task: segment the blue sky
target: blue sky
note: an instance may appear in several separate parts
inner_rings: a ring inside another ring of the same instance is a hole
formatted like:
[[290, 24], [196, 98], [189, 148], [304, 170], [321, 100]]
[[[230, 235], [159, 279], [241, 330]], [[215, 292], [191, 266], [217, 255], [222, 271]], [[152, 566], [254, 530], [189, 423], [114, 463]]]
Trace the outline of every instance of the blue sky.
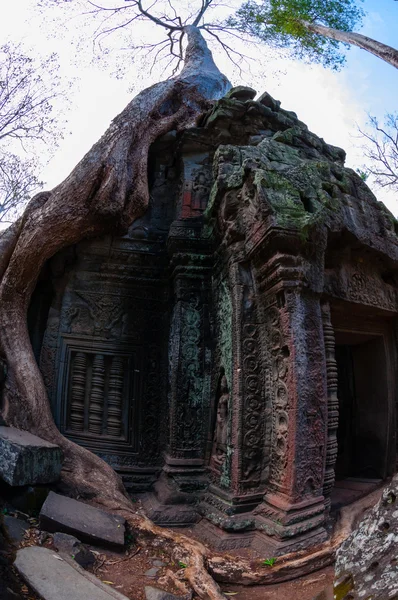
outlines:
[[[282, 102], [283, 107], [295, 111], [310, 129], [330, 143], [343, 147], [347, 152], [347, 165], [355, 168], [362, 166], [363, 156], [356, 134], [356, 123], [364, 127], [368, 112], [382, 118], [385, 113], [397, 111], [398, 83], [398, 70], [366, 52], [354, 47], [348, 51], [346, 67], [339, 73], [330, 72], [319, 66], [309, 66], [296, 61], [281, 59], [266, 48], [256, 47], [253, 51], [254, 60], [251, 73], [246, 72], [242, 79], [219, 49], [215, 51], [215, 59], [219, 66], [235, 84], [251, 84], [259, 93], [266, 90]], [[64, 30], [55, 28], [38, 15], [36, 0], [20, 0], [14, 3], [7, 2], [0, 25], [0, 36], [3, 40], [22, 41], [38, 53], [56, 51], [60, 53], [62, 73], [66, 80], [78, 76], [81, 84], [70, 89], [72, 108], [68, 115], [70, 135], [66, 136], [55, 155], [42, 172], [47, 188], [51, 188], [67, 176], [74, 166], [103, 133], [113, 117], [119, 113], [131, 98], [133, 85], [135, 93], [163, 76], [163, 68], [154, 69], [152, 75], [138, 64], [131, 64], [122, 79], [112, 78], [102, 58], [94, 65], [85, 60], [77, 63], [72, 56], [70, 43], [79, 27], [76, 20], [69, 21]], [[367, 13], [361, 33], [398, 48], [398, 3], [393, 0], [365, 0], [363, 6]], [[392, 212], [398, 215], [398, 200], [394, 194], [377, 191], [377, 197], [385, 202]], [[93, 50], [89, 34], [81, 52], [86, 56]], [[122, 59], [130, 65], [131, 53], [126, 51]], [[186, 0], [175, 0], [176, 6]]]

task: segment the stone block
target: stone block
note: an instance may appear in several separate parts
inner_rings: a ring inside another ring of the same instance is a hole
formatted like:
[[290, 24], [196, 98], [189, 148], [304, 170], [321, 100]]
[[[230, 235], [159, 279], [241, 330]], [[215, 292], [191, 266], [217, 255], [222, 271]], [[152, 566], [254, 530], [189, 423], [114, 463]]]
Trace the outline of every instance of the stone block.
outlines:
[[4, 526], [8, 536], [11, 542], [16, 545], [20, 543], [24, 537], [25, 532], [29, 529], [29, 524], [25, 521], [21, 519], [13, 517], [9, 515], [4, 515]]
[[115, 515], [109, 514], [101, 510], [73, 499], [50, 492], [41, 510], [39, 519], [41, 528], [51, 533], [59, 532], [66, 533], [76, 536], [80, 541], [98, 545], [115, 549], [122, 549], [124, 546], [125, 526], [125, 519]]
[[187, 594], [183, 596], [178, 596], [151, 586], [145, 586], [145, 594], [146, 600], [191, 600], [193, 594]]
[[52, 483], [58, 480], [62, 466], [62, 452], [59, 447], [25, 431], [19, 430], [15, 428], [0, 426], [0, 478], [12, 486], [17, 486]]
[[56, 532], [53, 537], [54, 546], [61, 555], [67, 555], [78, 563], [81, 567], [86, 568], [94, 564], [95, 562], [95, 557], [88, 547], [83, 544], [75, 537], [68, 534]]
[[93, 575], [80, 568], [74, 561], [59, 556], [53, 551], [42, 547], [32, 546], [18, 550], [14, 565], [27, 584], [44, 600], [127, 600], [127, 598], [116, 590], [103, 583]]

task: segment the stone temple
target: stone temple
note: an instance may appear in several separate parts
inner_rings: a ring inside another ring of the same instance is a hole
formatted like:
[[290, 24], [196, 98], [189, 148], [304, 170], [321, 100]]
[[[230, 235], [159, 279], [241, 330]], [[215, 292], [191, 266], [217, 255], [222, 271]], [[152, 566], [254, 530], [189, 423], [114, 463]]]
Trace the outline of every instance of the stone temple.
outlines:
[[251, 88], [235, 88], [191, 129], [166, 135], [150, 147], [150, 210], [122, 236], [110, 236], [83, 242], [55, 256], [45, 267], [30, 304], [29, 319], [32, 344], [44, 378], [57, 427], [69, 438], [100, 455], [120, 473], [130, 494], [142, 500], [146, 513], [160, 525], [195, 526], [196, 534], [221, 549], [251, 547], [272, 556], [317, 545], [326, 539], [331, 510], [393, 474], [396, 468], [396, 413], [398, 282], [398, 223], [353, 170], [344, 167], [345, 153], [311, 133], [305, 124], [266, 93], [255, 102]]

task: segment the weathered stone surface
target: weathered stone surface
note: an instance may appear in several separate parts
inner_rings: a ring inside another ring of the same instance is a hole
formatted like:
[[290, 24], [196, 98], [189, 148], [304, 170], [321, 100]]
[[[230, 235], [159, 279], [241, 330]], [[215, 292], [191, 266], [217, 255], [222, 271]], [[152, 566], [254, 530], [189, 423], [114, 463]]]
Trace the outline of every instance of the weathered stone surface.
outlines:
[[355, 600], [369, 597], [373, 600], [386, 600], [398, 597], [398, 558], [397, 554], [398, 534], [398, 476], [394, 476], [391, 484], [383, 492], [381, 499], [373, 509], [369, 511], [352, 535], [342, 544], [337, 553], [335, 588], [334, 592], [336, 600]]
[[20, 486], [34, 484], [41, 484], [50, 483], [58, 480], [62, 465], [62, 452], [60, 448], [27, 432], [11, 427], [0, 426], [0, 478], [12, 486]]
[[[328, 144], [266, 93], [254, 101], [254, 91], [240, 86], [219, 101], [191, 129], [166, 136], [152, 145], [149, 156], [151, 208], [123, 237], [105, 237], [79, 244], [65, 279], [49, 277], [56, 291], [40, 347], [36, 350], [59, 428], [67, 435], [104, 458], [122, 474], [131, 491], [148, 492], [142, 500], [145, 513], [159, 524], [173, 526], [193, 525], [203, 516], [195, 533], [224, 549], [250, 546], [264, 556], [275, 556], [323, 544], [331, 528], [327, 524], [337, 463], [339, 480], [351, 476], [376, 479], [391, 475], [396, 467], [395, 419], [396, 323], [398, 312], [398, 224], [354, 171], [344, 167], [345, 151]], [[353, 487], [341, 493], [343, 503], [354, 500], [361, 492]]]
[[145, 592], [146, 600], [191, 600], [191, 594], [186, 595], [182, 596], [178, 596], [151, 586], [145, 586]]
[[4, 515], [4, 525], [8, 536], [13, 544], [18, 544], [24, 537], [25, 532], [29, 529], [29, 524], [25, 521], [21, 519], [13, 517], [9, 515]]
[[103, 583], [91, 574], [86, 572], [73, 562], [58, 556], [55, 552], [41, 547], [31, 546], [19, 550], [14, 564], [20, 574], [35, 592], [44, 600], [126, 600], [125, 596]]
[[151, 568], [145, 572], [145, 576], [149, 578], [155, 578], [158, 573], [159, 569], [160, 568], [154, 567]]
[[228, 98], [235, 99], [241, 101], [251, 100], [255, 98], [256, 94], [256, 90], [250, 87], [242, 86], [237, 86], [228, 91], [225, 97]]
[[66, 555], [75, 560], [81, 567], [86, 568], [95, 563], [95, 556], [90, 550], [75, 537], [65, 533], [56, 532], [53, 537], [53, 542], [55, 547], [61, 555]]
[[40, 513], [40, 526], [45, 530], [51, 532], [59, 532], [74, 535], [80, 540], [84, 542], [96, 544], [117, 549], [121, 549], [124, 545], [125, 525], [125, 520], [118, 516], [109, 514], [101, 510], [67, 497], [50, 492], [44, 504]]

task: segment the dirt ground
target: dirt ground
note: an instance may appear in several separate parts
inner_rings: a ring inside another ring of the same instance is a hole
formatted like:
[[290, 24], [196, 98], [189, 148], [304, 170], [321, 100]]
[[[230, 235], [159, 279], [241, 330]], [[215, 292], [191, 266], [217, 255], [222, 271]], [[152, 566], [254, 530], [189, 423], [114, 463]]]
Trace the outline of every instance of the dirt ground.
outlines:
[[[148, 585], [161, 588], [177, 594], [182, 593], [171, 586], [159, 581], [168, 569], [174, 571], [178, 569], [177, 565], [167, 563], [163, 555], [155, 556], [149, 552], [142, 550], [129, 560], [115, 563], [116, 555], [102, 554], [94, 569], [96, 576], [105, 581], [132, 600], [145, 600], [144, 588]], [[222, 589], [229, 597], [240, 600], [312, 600], [319, 594], [328, 589], [330, 594], [334, 575], [334, 567], [329, 567], [302, 578], [281, 584], [269, 586], [252, 586], [222, 585]], [[145, 575], [154, 565], [154, 561], [166, 562], [153, 579]], [[325, 600], [330, 596], [324, 595]]]
[[[156, 553], [151, 549], [141, 548], [131, 545], [124, 554], [108, 551], [92, 546], [87, 547], [95, 554], [96, 562], [87, 569], [105, 583], [123, 594], [131, 600], [145, 600], [145, 586], [151, 586], [166, 590], [177, 595], [182, 595], [183, 591], [175, 587], [166, 576], [168, 571], [176, 572], [181, 569], [181, 565], [170, 562], [168, 557], [161, 550]], [[305, 577], [292, 581], [270, 586], [251, 586], [221, 585], [222, 589], [226, 596], [238, 600], [313, 600], [319, 596], [319, 600], [327, 600], [334, 597], [331, 593], [334, 572], [332, 566]], [[36, 600], [36, 596], [26, 587], [12, 567], [11, 559], [13, 552], [8, 554], [9, 563], [3, 553], [3, 565], [0, 558], [0, 600]], [[36, 545], [41, 545], [55, 550], [52, 536], [41, 532], [36, 525], [28, 530], [19, 546]], [[12, 592], [8, 596], [7, 587]], [[3, 578], [3, 590], [1, 580]]]

